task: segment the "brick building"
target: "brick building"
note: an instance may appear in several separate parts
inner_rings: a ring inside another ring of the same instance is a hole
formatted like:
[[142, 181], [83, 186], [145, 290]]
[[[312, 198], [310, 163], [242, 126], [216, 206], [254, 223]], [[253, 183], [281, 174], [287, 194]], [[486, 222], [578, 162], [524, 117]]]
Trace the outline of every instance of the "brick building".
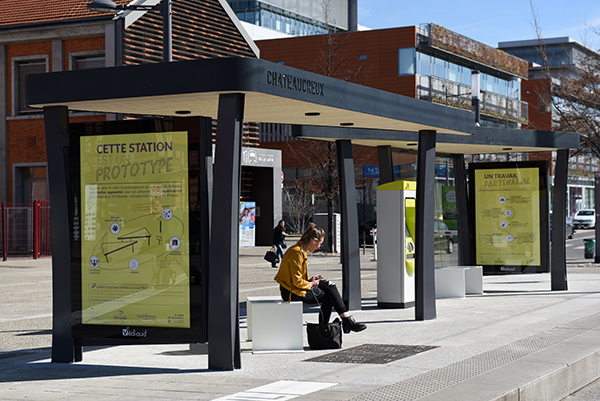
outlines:
[[[65, 0], [58, 2], [42, 2], [30, 0], [4, 0], [0, 20], [0, 130], [0, 202], [25, 202], [47, 199], [46, 164], [46, 149], [42, 111], [28, 108], [23, 97], [23, 78], [26, 74], [158, 62], [162, 61], [162, 16], [156, 11], [125, 11], [116, 15], [91, 12], [86, 9], [87, 0]], [[175, 0], [172, 5], [173, 35], [173, 60], [220, 57], [258, 57], [258, 49], [240, 26], [239, 22], [225, 0]], [[71, 112], [70, 122], [115, 120], [129, 116]], [[158, 0], [142, 2], [147, 5], [159, 4]], [[116, 0], [119, 5], [130, 3], [124, 0]], [[257, 136], [252, 132], [250, 138]]]

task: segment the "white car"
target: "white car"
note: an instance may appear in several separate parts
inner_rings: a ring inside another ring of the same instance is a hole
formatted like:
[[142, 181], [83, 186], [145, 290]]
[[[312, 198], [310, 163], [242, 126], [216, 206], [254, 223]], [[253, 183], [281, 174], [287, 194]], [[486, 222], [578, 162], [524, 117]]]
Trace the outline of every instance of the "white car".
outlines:
[[578, 211], [573, 218], [573, 223], [576, 228], [595, 228], [595, 221], [596, 219], [595, 214], [595, 210], [591, 209], [583, 209]]

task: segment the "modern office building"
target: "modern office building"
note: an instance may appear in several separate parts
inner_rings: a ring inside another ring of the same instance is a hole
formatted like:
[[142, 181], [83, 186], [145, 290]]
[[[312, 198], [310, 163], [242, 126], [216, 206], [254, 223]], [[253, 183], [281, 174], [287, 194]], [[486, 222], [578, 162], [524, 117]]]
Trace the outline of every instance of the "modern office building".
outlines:
[[[547, 71], [550, 75], [553, 86], [560, 87], [564, 79], [576, 79], [581, 76], [582, 64], [587, 57], [599, 58], [600, 54], [586, 46], [569, 37], [560, 37], [537, 40], [529, 40], [502, 42], [498, 45], [499, 49], [529, 61], [528, 80], [522, 82], [522, 99], [529, 104], [529, 124], [524, 128], [547, 130], [568, 130], [556, 109], [553, 106], [552, 98], [558, 93], [549, 88], [547, 77]], [[579, 153], [572, 156], [569, 161], [568, 198], [568, 215], [573, 216], [578, 210], [593, 208], [595, 204], [594, 185], [594, 173], [599, 170], [600, 160], [589, 153]], [[553, 154], [537, 154], [541, 159], [553, 159]], [[540, 52], [540, 43], [545, 50], [546, 58]]]
[[254, 39], [264, 39], [280, 37], [287, 37], [317, 35], [329, 32], [343, 32], [356, 30], [357, 24], [357, 0], [273, 0], [251, 1], [227, 0], [243, 25]]

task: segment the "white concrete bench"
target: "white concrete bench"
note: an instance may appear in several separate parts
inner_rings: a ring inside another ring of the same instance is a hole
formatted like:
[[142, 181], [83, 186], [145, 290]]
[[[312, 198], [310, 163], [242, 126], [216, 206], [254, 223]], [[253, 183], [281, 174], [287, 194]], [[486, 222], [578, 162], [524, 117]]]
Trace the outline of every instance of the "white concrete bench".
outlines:
[[299, 352], [304, 351], [303, 342], [303, 302], [285, 302], [278, 296], [260, 296], [258, 297], [247, 297], [247, 340], [252, 342], [252, 348], [253, 352]]
[[483, 286], [482, 282], [483, 272], [482, 266], [449, 266], [435, 269], [435, 286], [436, 298], [463, 298], [468, 294], [483, 294]]

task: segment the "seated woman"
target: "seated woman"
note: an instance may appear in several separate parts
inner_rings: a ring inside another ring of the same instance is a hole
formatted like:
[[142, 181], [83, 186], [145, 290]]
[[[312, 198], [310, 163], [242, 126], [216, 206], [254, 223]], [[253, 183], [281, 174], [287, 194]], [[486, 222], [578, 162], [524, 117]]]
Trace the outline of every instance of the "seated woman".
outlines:
[[334, 283], [324, 279], [323, 276], [319, 275], [308, 278], [307, 263], [307, 252], [313, 252], [320, 248], [323, 243], [325, 232], [312, 223], [296, 244], [288, 249], [281, 261], [280, 267], [275, 279], [280, 285], [281, 296], [284, 301], [301, 301], [308, 304], [320, 303], [319, 324], [328, 323], [330, 318], [333, 307], [342, 319], [344, 334], [353, 331], [358, 332], [366, 329], [367, 325], [355, 321], [353, 317], [349, 315], [337, 288]]

